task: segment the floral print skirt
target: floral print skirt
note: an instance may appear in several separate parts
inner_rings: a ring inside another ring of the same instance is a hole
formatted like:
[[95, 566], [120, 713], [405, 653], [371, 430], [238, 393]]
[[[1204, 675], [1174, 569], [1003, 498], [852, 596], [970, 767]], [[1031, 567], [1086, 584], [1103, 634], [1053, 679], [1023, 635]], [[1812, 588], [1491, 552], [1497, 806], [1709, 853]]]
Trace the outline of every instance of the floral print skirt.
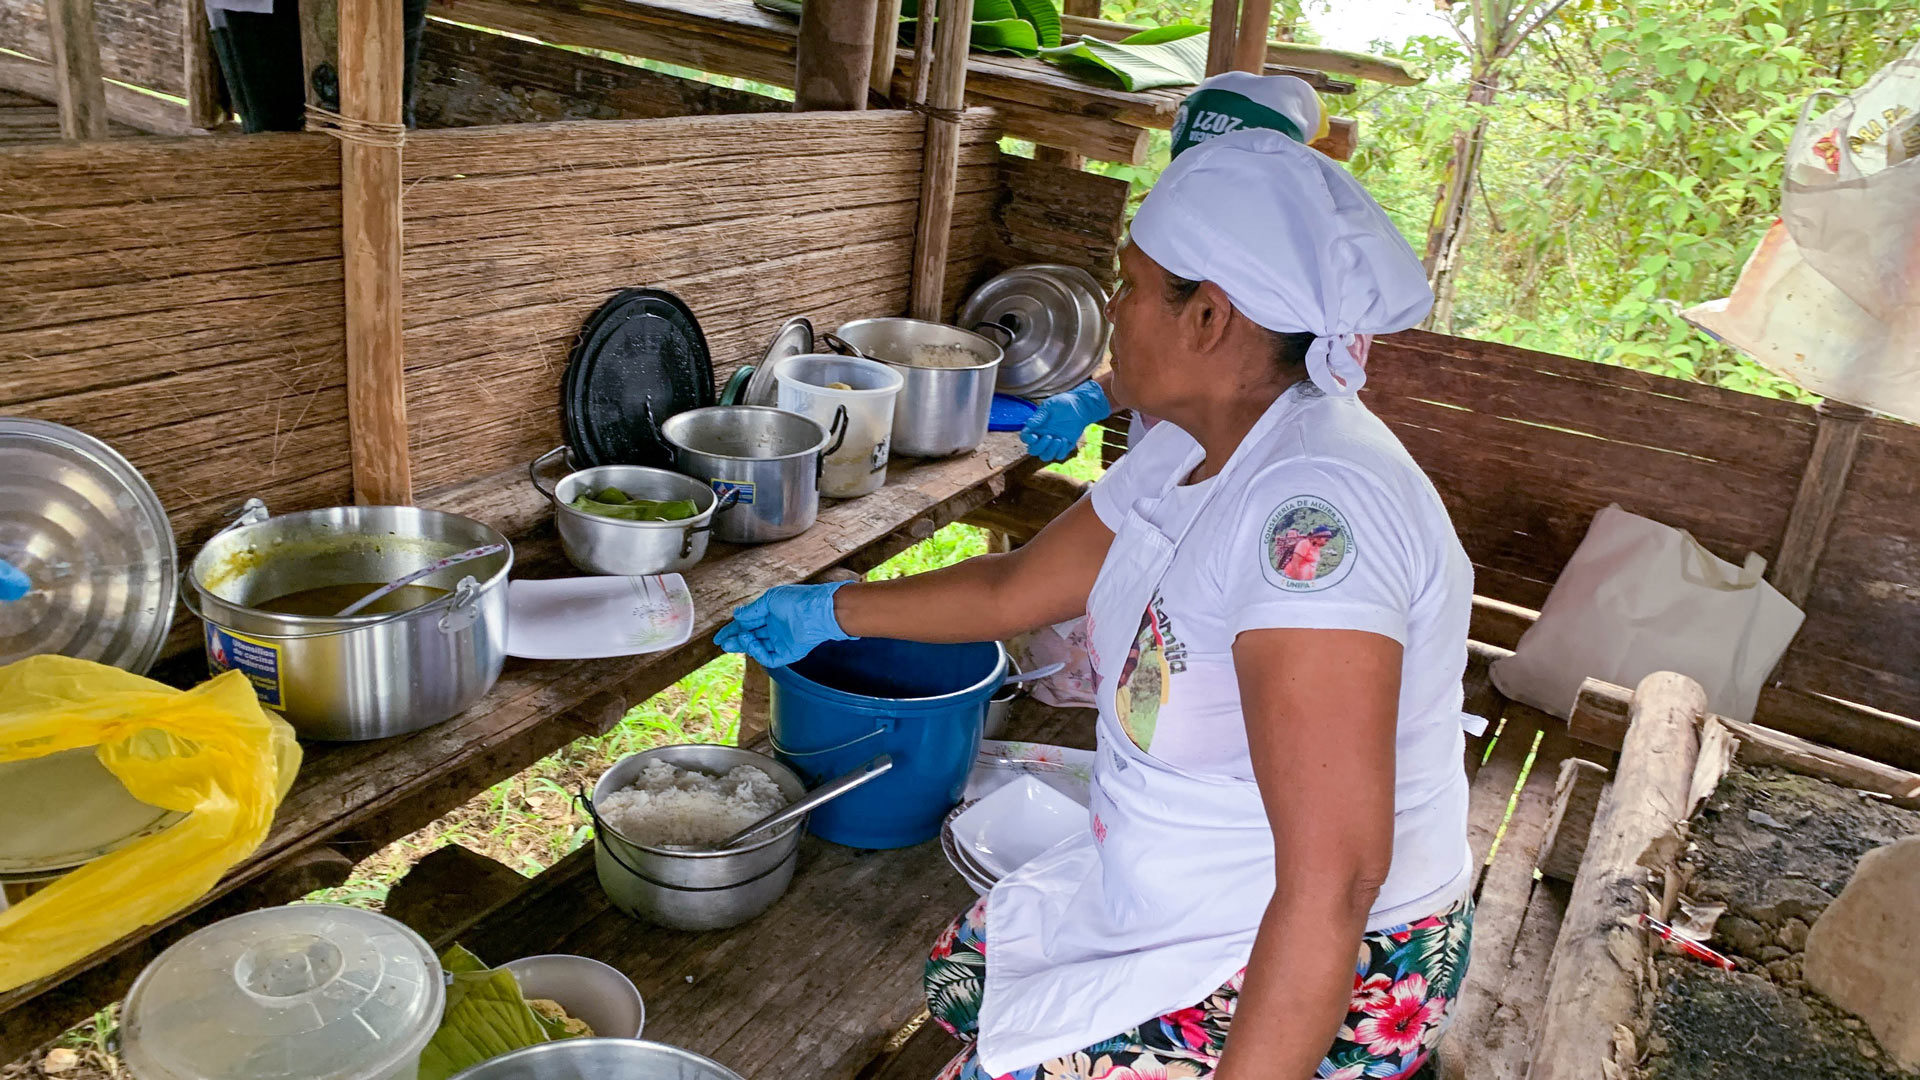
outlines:
[[[1452, 1004], [1457, 999], [1467, 968], [1473, 908], [1468, 898], [1445, 910], [1414, 922], [1367, 933], [1359, 944], [1349, 1013], [1315, 1075], [1319, 1078], [1408, 1078], [1423, 1065], [1444, 1032]], [[1201, 1003], [1162, 1016], [1080, 1051], [998, 1078], [986, 1077], [970, 1045], [945, 1068], [937, 1080], [1181, 1080], [1211, 1076], [1224, 1048], [1245, 971], [1240, 972]], [[985, 984], [985, 897], [941, 934], [926, 965], [924, 981], [932, 1019], [968, 1043], [977, 1035], [979, 1007]]]

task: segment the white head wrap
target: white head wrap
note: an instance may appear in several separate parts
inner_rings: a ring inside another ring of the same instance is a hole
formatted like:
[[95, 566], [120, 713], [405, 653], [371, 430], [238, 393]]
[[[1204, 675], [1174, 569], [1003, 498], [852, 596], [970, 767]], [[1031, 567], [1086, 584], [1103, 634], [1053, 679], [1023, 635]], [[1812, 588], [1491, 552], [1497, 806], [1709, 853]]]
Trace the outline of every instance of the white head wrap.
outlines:
[[1212, 139], [1185, 152], [1166, 169], [1137, 212], [1130, 232], [1135, 245], [1169, 272], [1187, 280], [1212, 281], [1224, 291], [1236, 309], [1262, 327], [1278, 332], [1316, 334], [1306, 360], [1313, 383], [1329, 395], [1353, 394], [1363, 386], [1365, 337], [1410, 328], [1426, 317], [1433, 300], [1421, 262], [1381, 208], [1351, 175], [1329, 158], [1272, 130], [1243, 130]]

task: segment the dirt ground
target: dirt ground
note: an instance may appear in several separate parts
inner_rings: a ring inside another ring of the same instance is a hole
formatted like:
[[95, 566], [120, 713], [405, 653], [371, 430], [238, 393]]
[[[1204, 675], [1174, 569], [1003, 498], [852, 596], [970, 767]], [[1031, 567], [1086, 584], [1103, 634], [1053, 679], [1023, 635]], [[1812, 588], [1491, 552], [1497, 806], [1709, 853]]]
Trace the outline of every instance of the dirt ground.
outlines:
[[1778, 769], [1734, 767], [1694, 821], [1693, 843], [1683, 861], [1693, 876], [1685, 894], [1701, 903], [1726, 905], [1710, 944], [1736, 961], [1739, 971], [1725, 975], [1694, 961], [1663, 954], [1656, 964], [1660, 990], [1646, 1044], [1642, 1080], [1870, 1080], [1914, 1076], [1891, 1065], [1863, 1022], [1832, 1005], [1801, 981], [1801, 959], [1809, 927], [1844, 887], [1865, 852], [1920, 831], [1920, 814], [1895, 808], [1842, 787]]

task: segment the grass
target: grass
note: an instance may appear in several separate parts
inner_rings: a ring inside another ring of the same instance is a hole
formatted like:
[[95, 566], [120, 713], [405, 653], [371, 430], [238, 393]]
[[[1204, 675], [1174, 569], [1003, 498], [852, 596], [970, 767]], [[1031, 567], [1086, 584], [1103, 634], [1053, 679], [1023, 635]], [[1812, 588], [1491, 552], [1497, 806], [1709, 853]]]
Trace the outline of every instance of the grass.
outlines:
[[[391, 843], [357, 864], [345, 884], [309, 894], [304, 902], [328, 902], [380, 910], [391, 887], [424, 855], [455, 842], [532, 877], [583, 845], [592, 834], [575, 795], [621, 758], [655, 746], [694, 742], [732, 743], [737, 737], [742, 658], [730, 654], [714, 660], [655, 697], [631, 709], [608, 735], [580, 739], [517, 775], [496, 784], [437, 821]], [[64, 1034], [51, 1049], [0, 1067], [0, 1080], [117, 1080], [127, 1075], [118, 1058], [118, 1004]], [[986, 530], [955, 523], [869, 572], [874, 580], [897, 578], [943, 567], [986, 551]], [[1089, 482], [1102, 472], [1099, 441], [1092, 432], [1076, 456], [1047, 469]], [[67, 1066], [56, 1073], [47, 1071], [47, 1065]]]

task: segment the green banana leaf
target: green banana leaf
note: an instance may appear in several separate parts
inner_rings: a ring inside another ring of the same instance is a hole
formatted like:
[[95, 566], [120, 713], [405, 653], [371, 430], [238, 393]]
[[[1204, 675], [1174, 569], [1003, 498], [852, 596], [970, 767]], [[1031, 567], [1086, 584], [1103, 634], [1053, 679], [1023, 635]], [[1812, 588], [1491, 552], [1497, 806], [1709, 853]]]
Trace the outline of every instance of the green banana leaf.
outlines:
[[[1030, 57], [1039, 55], [1040, 48], [1060, 45], [1062, 38], [1060, 13], [1053, 0], [976, 0], [969, 36], [971, 49]], [[791, 18], [800, 18], [802, 0], [754, 0], [756, 7]], [[903, 0], [900, 33], [902, 41], [909, 44], [913, 41], [918, 13], [917, 0]]]
[[517, 980], [509, 970], [502, 968], [493, 970], [453, 971], [440, 1027], [421, 1054], [417, 1080], [446, 1080], [481, 1062], [527, 1046], [553, 1040], [526, 1003]]
[[1128, 91], [1197, 84], [1205, 77], [1208, 44], [1206, 27], [1184, 24], [1147, 30], [1114, 43], [1086, 37], [1072, 44], [1040, 49], [1041, 56], [1075, 73], [1116, 80]]

